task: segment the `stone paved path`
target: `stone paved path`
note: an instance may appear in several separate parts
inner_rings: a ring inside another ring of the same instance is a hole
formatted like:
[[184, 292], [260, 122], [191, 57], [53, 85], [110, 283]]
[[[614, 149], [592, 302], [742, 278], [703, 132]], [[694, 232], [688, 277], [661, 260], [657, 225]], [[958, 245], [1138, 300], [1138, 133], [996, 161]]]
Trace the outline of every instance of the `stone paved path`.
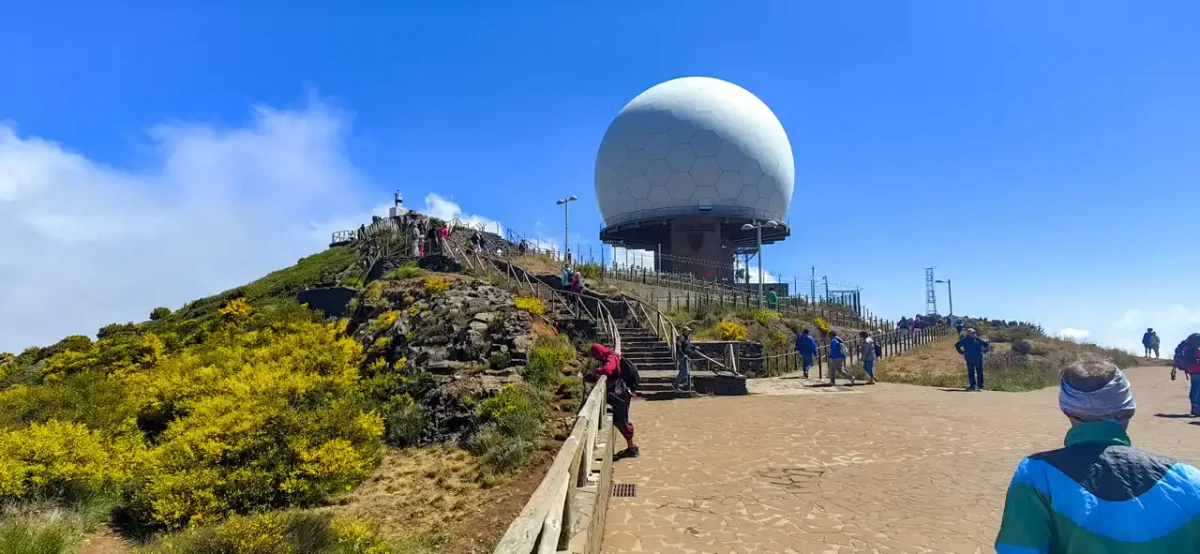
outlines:
[[[635, 402], [632, 413], [643, 457], [617, 462], [613, 482], [637, 484], [637, 497], [611, 499], [604, 543], [604, 552], [763, 553], [960, 553], [991, 552], [1009, 479], [1018, 460], [1027, 453], [1059, 447], [1068, 424], [1057, 409], [1055, 389], [1020, 394], [993, 392], [972, 393], [890, 384], [816, 391], [799, 380], [780, 379], [754, 384], [761, 394], [744, 397], [712, 397], [685, 401]], [[1200, 427], [1190, 420], [1155, 417], [1158, 412], [1178, 413], [1188, 408], [1186, 381], [1170, 382], [1166, 368], [1148, 367], [1129, 370], [1139, 408], [1130, 431], [1135, 445], [1195, 463], [1200, 462]]]

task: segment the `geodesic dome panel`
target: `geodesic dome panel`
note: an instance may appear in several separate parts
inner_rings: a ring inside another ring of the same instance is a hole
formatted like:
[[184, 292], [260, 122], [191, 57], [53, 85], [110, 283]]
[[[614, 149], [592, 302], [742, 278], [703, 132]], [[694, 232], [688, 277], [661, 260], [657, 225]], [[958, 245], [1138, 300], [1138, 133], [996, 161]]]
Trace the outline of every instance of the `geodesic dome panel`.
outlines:
[[608, 225], [647, 217], [694, 213], [730, 214], [780, 220], [786, 215], [794, 188], [794, 163], [790, 143], [781, 124], [768, 107], [750, 92], [726, 81], [704, 77], [687, 77], [660, 83], [637, 96], [622, 109], [606, 131], [597, 154], [595, 170], [595, 190], [601, 213]]

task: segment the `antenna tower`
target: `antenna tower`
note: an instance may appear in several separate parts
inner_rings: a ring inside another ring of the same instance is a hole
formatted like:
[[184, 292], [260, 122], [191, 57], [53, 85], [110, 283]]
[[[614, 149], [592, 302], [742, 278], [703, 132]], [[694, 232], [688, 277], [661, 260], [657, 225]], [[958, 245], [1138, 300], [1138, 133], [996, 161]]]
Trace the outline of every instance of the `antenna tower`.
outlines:
[[935, 287], [934, 269], [932, 266], [925, 269], [926, 295], [926, 309], [927, 315], [938, 315]]

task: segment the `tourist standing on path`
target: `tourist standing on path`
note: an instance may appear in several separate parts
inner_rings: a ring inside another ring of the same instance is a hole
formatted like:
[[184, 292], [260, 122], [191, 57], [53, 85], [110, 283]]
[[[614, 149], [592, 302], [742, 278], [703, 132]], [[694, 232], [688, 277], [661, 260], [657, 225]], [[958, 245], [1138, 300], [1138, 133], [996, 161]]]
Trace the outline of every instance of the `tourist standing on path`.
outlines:
[[847, 355], [843, 341], [838, 337], [836, 332], [830, 331], [830, 346], [828, 355], [830, 370], [830, 385], [836, 385], [836, 378], [839, 373], [843, 374], [850, 380], [850, 384], [854, 385], [854, 378], [846, 372], [844, 366]]
[[626, 440], [627, 448], [616, 455], [620, 457], [638, 457], [640, 453], [639, 449], [634, 442], [634, 427], [629, 418], [629, 409], [633, 394], [622, 373], [622, 359], [613, 351], [598, 343], [592, 345], [589, 350], [589, 355], [600, 363], [594, 370], [594, 375], [604, 375], [608, 377], [606, 384], [606, 399], [613, 411], [613, 424]]
[[869, 332], [862, 330], [859, 334], [861, 341], [861, 352], [864, 370], [868, 377], [868, 385], [876, 384], [876, 379], [874, 371], [874, 367], [877, 356], [874, 340], [870, 336]]
[[963, 333], [964, 327], [964, 322], [960, 319], [956, 319], [954, 322], [954, 327], [956, 330], [957, 334], [961, 337]]
[[[1152, 328], [1148, 328], [1142, 338], [1142, 342], [1145, 352], [1145, 358], [1150, 358], [1152, 349], [1153, 349], [1154, 339], [1156, 335]], [[1155, 357], [1157, 357], [1156, 353]]]
[[810, 369], [813, 364], [813, 360], [818, 350], [818, 346], [815, 340], [811, 335], [809, 329], [803, 329], [801, 334], [797, 336], [795, 343], [795, 349], [801, 357], [803, 374], [804, 378], [808, 379]]
[[985, 355], [990, 349], [990, 343], [978, 336], [972, 327], [966, 330], [966, 336], [959, 339], [955, 345], [956, 351], [965, 358], [967, 368], [969, 385], [966, 391], [984, 391], [983, 360]]
[[1189, 464], [1133, 448], [1126, 429], [1137, 407], [1126, 376], [1110, 361], [1087, 361], [1071, 364], [1061, 371], [1059, 407], [1071, 424], [1063, 448], [1031, 455], [1019, 463], [1008, 489], [1003, 517], [995, 545], [997, 554], [1022, 554], [1033, 553], [1066, 554], [1127, 553], [1164, 554], [1195, 553], [1200, 545], [1200, 471]]
[[690, 357], [694, 348], [690, 340], [691, 328], [684, 327], [675, 342], [678, 373], [674, 383], [675, 390], [687, 391], [691, 389], [690, 370]]

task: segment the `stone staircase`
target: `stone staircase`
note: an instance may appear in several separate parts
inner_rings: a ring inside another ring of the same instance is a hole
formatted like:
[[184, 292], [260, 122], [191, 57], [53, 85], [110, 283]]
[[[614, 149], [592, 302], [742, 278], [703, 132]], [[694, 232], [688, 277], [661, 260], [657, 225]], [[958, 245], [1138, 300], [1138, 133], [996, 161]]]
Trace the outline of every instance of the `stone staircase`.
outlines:
[[621, 337], [622, 349], [622, 356], [637, 365], [640, 377], [639, 397], [655, 400], [675, 398], [688, 398], [694, 395], [689, 392], [676, 391], [672, 384], [679, 373], [671, 354], [670, 346], [650, 331], [643, 328], [631, 318], [618, 321], [617, 326]]

